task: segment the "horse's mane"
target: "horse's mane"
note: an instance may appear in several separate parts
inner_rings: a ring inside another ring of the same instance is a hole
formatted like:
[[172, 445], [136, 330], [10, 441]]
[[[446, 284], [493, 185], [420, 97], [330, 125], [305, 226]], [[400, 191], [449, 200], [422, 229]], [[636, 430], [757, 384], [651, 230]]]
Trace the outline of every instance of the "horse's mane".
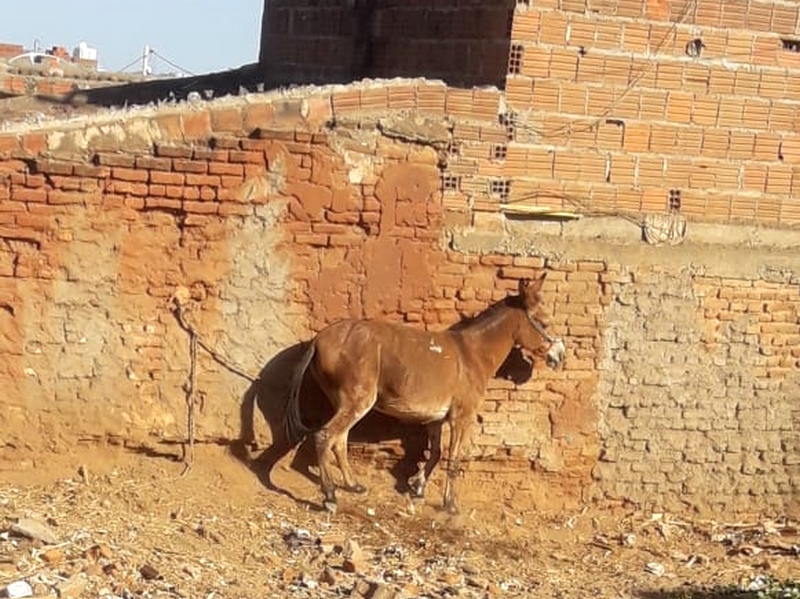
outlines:
[[447, 331], [461, 331], [468, 329], [478, 331], [493, 327], [499, 320], [503, 307], [522, 308], [521, 302], [519, 296], [512, 296], [496, 302], [475, 316], [465, 318], [449, 327]]

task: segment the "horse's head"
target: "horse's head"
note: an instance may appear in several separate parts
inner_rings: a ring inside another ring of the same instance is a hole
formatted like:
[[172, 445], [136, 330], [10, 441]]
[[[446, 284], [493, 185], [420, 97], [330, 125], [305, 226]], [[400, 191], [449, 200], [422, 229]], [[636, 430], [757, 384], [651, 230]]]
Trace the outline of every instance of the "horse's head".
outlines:
[[563, 364], [565, 357], [565, 345], [561, 339], [550, 336], [546, 331], [546, 324], [540, 319], [541, 291], [547, 272], [545, 271], [541, 276], [533, 280], [521, 279], [519, 283], [519, 298], [526, 317], [518, 329], [515, 342], [528, 357], [535, 356], [543, 357], [550, 368], [558, 368]]

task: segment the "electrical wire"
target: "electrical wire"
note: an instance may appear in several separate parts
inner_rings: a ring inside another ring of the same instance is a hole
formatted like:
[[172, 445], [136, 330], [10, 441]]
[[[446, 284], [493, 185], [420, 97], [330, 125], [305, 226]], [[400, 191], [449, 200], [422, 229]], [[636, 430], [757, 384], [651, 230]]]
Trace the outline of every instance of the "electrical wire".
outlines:
[[[153, 49], [151, 47], [147, 55], [152, 56], [157, 58], [173, 68], [192, 76], [196, 75], [193, 72], [178, 65], [172, 61], [161, 55]], [[140, 55], [135, 59], [124, 67], [115, 72], [124, 72], [140, 63], [146, 56]]]
[[142, 56], [138, 56], [138, 57], [124, 67], [115, 71], [120, 73], [124, 72], [142, 61], [143, 57]]
[[[546, 130], [538, 129], [523, 122], [516, 122], [514, 126], [518, 126], [524, 131], [532, 133], [544, 139], [552, 138], [568, 134], [590, 131], [610, 115], [613, 110], [637, 85], [653, 68], [655, 63], [651, 62], [632, 77], [623, 91], [602, 111], [600, 115], [589, 121], [575, 127], [578, 120]], [[698, 0], [686, 0], [677, 21], [672, 24], [669, 29], [661, 38], [650, 54], [658, 54], [670, 38], [672, 38], [680, 25], [685, 23], [688, 16], [692, 10], [696, 9]]]
[[[513, 126], [538, 136], [544, 140], [555, 137], [590, 131], [609, 116], [613, 110], [637, 85], [653, 68], [655, 63], [651, 62], [632, 77], [623, 91], [602, 111], [601, 115], [576, 127], [578, 120], [556, 127], [547, 131], [538, 129], [520, 121], [518, 113], [513, 116]], [[633, 214], [617, 210], [596, 210], [591, 208], [588, 202], [580, 199], [575, 194], [563, 193], [546, 193], [535, 191], [510, 200], [509, 204], [525, 202], [543, 197], [559, 200], [564, 204], [569, 204], [581, 210], [582, 214], [589, 216], [617, 216], [641, 227], [645, 226], [644, 220], [634, 217]], [[685, 23], [690, 13], [696, 9], [698, 0], [686, 0], [679, 17], [657, 43], [651, 54], [657, 54], [675, 34], [679, 26]]]
[[196, 76], [193, 72], [180, 66], [166, 58], [154, 50], [151, 50], [152, 54], [172, 67], [178, 70], [191, 76]]

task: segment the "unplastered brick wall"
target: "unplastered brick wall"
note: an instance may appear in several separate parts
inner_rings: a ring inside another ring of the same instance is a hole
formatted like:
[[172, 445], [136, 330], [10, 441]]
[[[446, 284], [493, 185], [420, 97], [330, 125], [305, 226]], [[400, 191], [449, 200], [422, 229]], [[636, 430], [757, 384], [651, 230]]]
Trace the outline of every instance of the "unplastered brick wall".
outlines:
[[503, 85], [509, 48], [509, 35], [514, 5], [513, 0], [498, 2], [450, 0], [403, 3], [384, 1], [370, 2], [299, 2], [283, 0], [265, 0], [260, 58], [267, 80], [272, 84], [347, 82], [363, 78], [424, 77], [441, 79], [454, 86]]
[[[758, 270], [735, 276], [657, 266], [667, 255], [585, 252], [566, 257], [547, 251], [548, 242], [466, 247], [455, 242], [470, 229], [470, 205], [464, 189], [440, 190], [449, 168], [462, 168], [459, 182], [468, 188], [489, 176], [468, 153], [508, 132], [495, 118], [500, 92], [455, 89], [427, 81], [399, 81], [291, 91], [45, 124], [34, 130], [21, 126], [0, 138], [0, 374], [3, 441], [17, 447], [43, 440], [55, 446], [112, 435], [135, 441], [149, 434], [174, 439], [185, 437], [184, 385], [190, 364], [189, 339], [172, 312], [175, 291], [187, 302], [187, 317], [208, 345], [253, 375], [283, 351], [341, 317], [375, 317], [440, 329], [514, 292], [520, 279], [548, 270], [545, 293], [551, 332], [564, 338], [569, 352], [564, 370], [536, 369], [531, 379], [493, 379], [468, 450], [471, 480], [494, 479], [564, 501], [601, 496], [673, 506], [686, 502], [735, 509], [785, 510], [797, 493], [798, 280], [791, 260], [769, 277]], [[199, 439], [231, 439], [239, 434], [240, 405], [250, 385], [201, 352], [198, 357]], [[374, 457], [397, 456], [402, 450], [394, 440], [356, 452]]]
[[677, 211], [691, 220], [754, 222], [789, 227], [800, 224], [800, 131], [797, 111], [800, 88], [800, 40], [798, 36], [798, 6], [794, 3], [755, 0], [591, 1], [548, 0], [516, 3], [506, 84], [506, 119], [514, 125], [497, 179], [511, 182], [503, 197], [542, 206], [576, 208], [583, 211], [626, 213]]
[[52, 76], [27, 76], [12, 74], [0, 75], [0, 92], [13, 96], [34, 95], [63, 96], [78, 89], [84, 89], [106, 85], [110, 85], [109, 81], [105, 83], [96, 80], [92, 81]]

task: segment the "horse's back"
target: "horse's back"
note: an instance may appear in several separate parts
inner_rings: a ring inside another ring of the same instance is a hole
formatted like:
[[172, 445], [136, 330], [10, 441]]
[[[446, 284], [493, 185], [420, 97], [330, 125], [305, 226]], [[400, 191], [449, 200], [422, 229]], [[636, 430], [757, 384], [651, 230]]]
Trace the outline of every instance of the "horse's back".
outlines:
[[443, 418], [448, 411], [453, 395], [458, 389], [463, 368], [460, 348], [453, 334], [421, 330], [404, 324], [372, 320], [349, 320], [337, 322], [320, 332], [317, 338], [319, 371], [331, 387], [353, 384], [375, 389], [377, 397], [376, 409], [401, 419], [427, 421]]

